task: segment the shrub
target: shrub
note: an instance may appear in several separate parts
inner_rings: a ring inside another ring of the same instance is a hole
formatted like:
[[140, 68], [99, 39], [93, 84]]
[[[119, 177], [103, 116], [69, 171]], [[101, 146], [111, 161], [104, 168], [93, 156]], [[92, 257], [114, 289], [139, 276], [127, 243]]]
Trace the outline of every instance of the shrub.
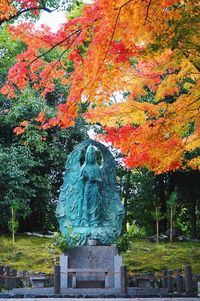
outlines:
[[140, 227], [135, 223], [134, 223], [128, 227], [128, 231], [127, 232], [131, 240], [132, 239], [138, 239], [145, 238], [147, 235], [145, 228], [146, 227]]
[[126, 233], [122, 235], [117, 238], [116, 245], [119, 253], [124, 252], [125, 252], [130, 248], [131, 244], [131, 242], [130, 237], [128, 233]]

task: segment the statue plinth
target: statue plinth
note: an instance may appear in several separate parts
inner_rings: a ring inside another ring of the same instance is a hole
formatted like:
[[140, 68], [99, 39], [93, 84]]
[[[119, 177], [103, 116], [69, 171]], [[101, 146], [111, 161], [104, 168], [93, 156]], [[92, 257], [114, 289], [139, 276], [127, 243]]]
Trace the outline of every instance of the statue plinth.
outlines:
[[[70, 269], [78, 270], [77, 275], [77, 282], [86, 281], [103, 280], [103, 274], [95, 273], [96, 272], [89, 273], [85, 272], [81, 273], [81, 270], [85, 271], [86, 269], [93, 270], [104, 269], [108, 271], [108, 287], [113, 288], [120, 289], [120, 268], [122, 264], [122, 257], [118, 255], [118, 252], [115, 246], [80, 246], [75, 248], [69, 252], [67, 258], [65, 255], [65, 274], [69, 268]], [[68, 281], [64, 282], [66, 288], [72, 287], [72, 277], [69, 273], [68, 277]], [[62, 269], [62, 262], [61, 264], [61, 271]]]

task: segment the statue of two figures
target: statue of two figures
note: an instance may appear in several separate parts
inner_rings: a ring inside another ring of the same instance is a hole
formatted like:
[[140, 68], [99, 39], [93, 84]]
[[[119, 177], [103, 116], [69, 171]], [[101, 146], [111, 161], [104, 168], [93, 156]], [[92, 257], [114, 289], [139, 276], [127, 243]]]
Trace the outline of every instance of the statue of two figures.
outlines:
[[[97, 240], [98, 244], [103, 245], [112, 245], [121, 232], [124, 213], [124, 208], [120, 200], [118, 189], [116, 184], [115, 173], [116, 168], [113, 157], [109, 150], [102, 144], [91, 140], [87, 140], [76, 147], [69, 157], [66, 164], [66, 170], [63, 183], [61, 190], [56, 212], [57, 217], [60, 225], [60, 230], [64, 235], [69, 236], [69, 229], [77, 240], [76, 245], [88, 245], [88, 240]], [[98, 165], [96, 157], [97, 152], [102, 158], [103, 164]]]

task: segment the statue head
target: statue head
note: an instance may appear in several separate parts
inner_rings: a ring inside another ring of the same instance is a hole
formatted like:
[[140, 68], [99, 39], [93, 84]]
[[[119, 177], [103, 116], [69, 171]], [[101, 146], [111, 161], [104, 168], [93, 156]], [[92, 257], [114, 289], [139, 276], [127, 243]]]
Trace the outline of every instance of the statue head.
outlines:
[[86, 153], [86, 163], [89, 163], [94, 164], [96, 160], [96, 153], [95, 148], [91, 145], [89, 146], [88, 147]]

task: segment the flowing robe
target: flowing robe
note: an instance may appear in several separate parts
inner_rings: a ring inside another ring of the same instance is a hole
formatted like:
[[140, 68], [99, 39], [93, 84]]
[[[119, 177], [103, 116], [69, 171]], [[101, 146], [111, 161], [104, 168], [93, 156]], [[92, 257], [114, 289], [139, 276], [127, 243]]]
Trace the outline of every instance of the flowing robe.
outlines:
[[83, 182], [83, 197], [81, 209], [81, 225], [84, 226], [97, 226], [99, 225], [100, 217], [100, 211], [102, 200], [102, 188], [101, 190], [102, 181], [99, 166], [95, 163], [86, 163], [85, 165], [84, 163], [81, 173], [81, 178]]

